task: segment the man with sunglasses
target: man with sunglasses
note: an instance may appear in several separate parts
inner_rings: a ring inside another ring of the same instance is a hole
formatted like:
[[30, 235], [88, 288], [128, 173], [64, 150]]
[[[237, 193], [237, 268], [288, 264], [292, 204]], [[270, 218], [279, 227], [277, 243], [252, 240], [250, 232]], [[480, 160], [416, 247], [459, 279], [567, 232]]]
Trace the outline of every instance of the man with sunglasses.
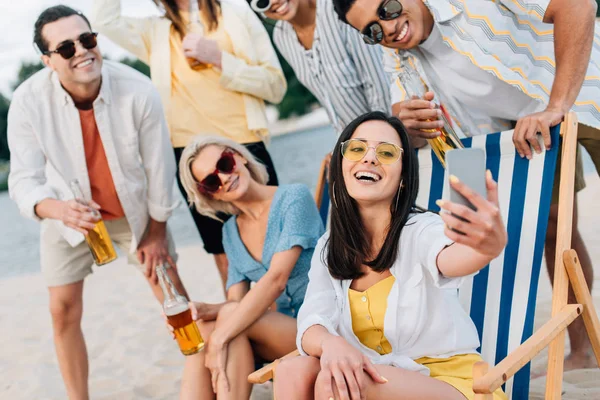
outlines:
[[[26, 81], [15, 91], [8, 117], [8, 139], [11, 152], [10, 194], [24, 216], [41, 222], [40, 249], [41, 267], [48, 289], [57, 357], [69, 399], [88, 399], [88, 359], [81, 327], [83, 281], [92, 271], [93, 259], [83, 236], [95, 226], [98, 210], [112, 239], [145, 274], [156, 297], [161, 299], [162, 295], [154, 271], [156, 265], [165, 263], [175, 268], [176, 253], [166, 226], [166, 221], [177, 204], [173, 196], [175, 165], [159, 95], [149, 80], [145, 76], [122, 64], [103, 61], [93, 32], [85, 16], [66, 6], [56, 6], [43, 11], [35, 24], [34, 41], [42, 54], [42, 60], [47, 67]], [[80, 182], [87, 202], [78, 202], [69, 188], [69, 182], [74, 179]], [[169, 267], [169, 273], [179, 290], [185, 291], [175, 269]]]
[[[442, 102], [465, 134], [471, 136], [506, 130], [514, 127], [514, 143], [520, 156], [530, 158], [541, 149], [537, 138], [540, 133], [547, 148], [551, 146], [549, 128], [558, 124], [570, 110], [576, 111], [579, 121], [579, 142], [587, 149], [600, 173], [600, 83], [600, 45], [600, 36], [595, 23], [596, 3], [592, 0], [502, 0], [496, 1], [460, 0], [332, 0], [341, 19], [358, 29], [368, 44], [379, 43], [387, 48], [384, 63], [394, 79], [391, 87], [393, 111], [405, 124], [416, 145], [424, 145], [425, 140], [438, 134], [431, 129], [442, 126], [441, 113], [432, 101], [435, 97]], [[595, 364], [582, 321], [578, 320], [568, 327], [572, 354], [565, 360], [565, 369], [591, 367]], [[397, 77], [402, 68], [414, 68], [431, 89], [420, 99], [408, 99]], [[558, 176], [557, 171], [545, 250], [549, 274], [553, 277], [557, 222]], [[577, 212], [575, 207], [572, 243], [579, 255], [586, 279], [590, 288], [593, 280], [593, 270], [590, 258], [577, 228]], [[575, 191], [585, 188], [580, 158], [575, 181]]]

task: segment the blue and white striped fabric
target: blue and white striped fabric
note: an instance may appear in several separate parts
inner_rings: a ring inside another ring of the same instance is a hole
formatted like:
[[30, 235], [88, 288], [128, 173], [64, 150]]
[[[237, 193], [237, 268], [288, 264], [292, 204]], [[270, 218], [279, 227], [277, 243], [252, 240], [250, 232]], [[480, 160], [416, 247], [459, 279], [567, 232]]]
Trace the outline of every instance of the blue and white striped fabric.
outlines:
[[[519, 156], [512, 141], [512, 131], [473, 137], [461, 140], [466, 147], [484, 148], [486, 155], [486, 165], [499, 185], [499, 203], [504, 222], [508, 232], [508, 244], [503, 253], [472, 278], [467, 279], [459, 291], [461, 303], [476, 325], [480, 337], [482, 357], [492, 366], [500, 362], [532, 334], [538, 285], [558, 152], [559, 130], [559, 126], [551, 129], [553, 148], [536, 156], [530, 161]], [[448, 190], [446, 172], [432, 151], [428, 147], [418, 151], [420, 187], [416, 203], [420, 207], [439, 212], [439, 208], [435, 203], [436, 199], [447, 198]], [[529, 363], [503, 386], [510, 400], [529, 399], [529, 384], [530, 368]], [[328, 226], [329, 198], [328, 185], [325, 185], [319, 210], [325, 226]]]
[[[472, 278], [468, 279], [459, 291], [461, 303], [474, 321], [480, 336], [482, 357], [492, 366], [498, 363], [532, 334], [538, 283], [545, 238], [558, 150], [558, 126], [552, 129], [552, 149], [534, 157], [531, 161], [519, 157], [512, 142], [512, 131], [474, 137], [462, 140], [465, 146], [483, 148], [486, 153], [486, 165], [499, 185], [499, 200], [502, 216], [508, 231], [508, 245], [502, 254]], [[427, 148], [418, 151], [420, 184], [417, 205], [435, 211], [440, 211], [434, 201], [441, 198], [448, 198], [445, 171], [431, 150]], [[527, 399], [529, 395], [529, 379], [530, 371], [529, 364], [506, 383], [505, 390], [510, 399]]]

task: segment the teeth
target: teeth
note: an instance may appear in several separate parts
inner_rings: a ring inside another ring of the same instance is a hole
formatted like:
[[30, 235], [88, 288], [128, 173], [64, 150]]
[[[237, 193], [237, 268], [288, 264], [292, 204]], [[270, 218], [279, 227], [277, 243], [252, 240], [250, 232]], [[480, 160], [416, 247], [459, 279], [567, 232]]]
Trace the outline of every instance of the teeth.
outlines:
[[368, 178], [371, 179], [376, 182], [380, 180], [381, 179], [380, 176], [374, 173], [360, 171], [362, 172], [356, 172], [355, 177], [358, 179]]
[[286, 1], [279, 7], [274, 11], [277, 13], [283, 14], [286, 10], [287, 12], [287, 1]]
[[406, 22], [403, 27], [400, 33], [397, 37], [396, 39], [397, 41], [401, 41], [406, 35], [408, 31], [408, 22]]
[[77, 65], [77, 68], [82, 68], [87, 66], [91, 64], [92, 62], [91, 58], [90, 60], [87, 60]]

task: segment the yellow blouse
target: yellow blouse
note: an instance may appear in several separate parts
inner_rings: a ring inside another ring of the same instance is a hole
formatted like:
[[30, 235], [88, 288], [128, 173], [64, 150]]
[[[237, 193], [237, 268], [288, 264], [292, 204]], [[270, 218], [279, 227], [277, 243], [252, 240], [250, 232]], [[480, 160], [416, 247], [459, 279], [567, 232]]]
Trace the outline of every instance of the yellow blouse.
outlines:
[[[197, 134], [225, 136], [239, 143], [248, 143], [260, 141], [261, 137], [249, 130], [243, 96], [240, 92], [229, 90], [221, 85], [221, 71], [215, 68], [206, 68], [199, 70], [195, 70], [190, 67], [182, 49], [182, 41], [172, 25], [170, 38], [171, 56], [171, 82], [172, 86], [171, 97], [171, 138], [173, 147], [185, 147]], [[233, 52], [232, 42], [224, 28], [222, 18], [219, 18], [219, 24], [217, 30], [205, 32], [205, 37], [216, 41], [221, 50], [229, 53]], [[188, 12], [181, 12], [182, 19], [187, 22], [189, 16]]]
[[378, 282], [366, 290], [362, 292], [351, 289], [348, 292], [349, 303], [352, 320], [352, 327], [356, 336], [362, 344], [381, 354], [386, 354], [391, 353], [392, 349], [390, 344], [384, 335], [384, 320], [387, 307], [387, 299], [395, 280], [394, 276], [390, 276]]

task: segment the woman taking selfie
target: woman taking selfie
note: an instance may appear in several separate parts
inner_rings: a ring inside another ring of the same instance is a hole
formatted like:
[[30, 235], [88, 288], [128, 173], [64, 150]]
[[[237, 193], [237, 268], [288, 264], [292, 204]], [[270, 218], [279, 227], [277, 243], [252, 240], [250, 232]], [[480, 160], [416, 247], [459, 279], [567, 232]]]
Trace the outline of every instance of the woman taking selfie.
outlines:
[[[298, 319], [297, 347], [303, 355], [280, 363], [276, 371], [275, 396], [288, 399], [397, 399], [400, 392], [402, 399], [473, 399], [472, 382], [473, 363], [482, 360], [476, 349], [480, 346], [476, 328], [459, 303], [456, 291], [465, 276], [474, 274], [500, 254], [507, 241], [507, 234], [498, 210], [497, 187], [489, 172], [487, 178], [487, 200], [453, 178], [451, 185], [477, 207], [477, 211], [451, 202], [440, 202], [442, 214], [416, 213], [413, 209], [418, 190], [417, 156], [411, 147], [406, 130], [399, 120], [377, 112], [359, 117], [346, 128], [337, 143], [331, 160], [330, 190], [332, 194], [331, 230], [317, 244], [309, 274], [310, 282]], [[500, 389], [494, 395], [496, 399], [505, 399]], [[466, 219], [462, 221], [451, 213]]]
[[[259, 19], [246, 4], [223, 2], [216, 0], [154, 0], [164, 15], [160, 17], [134, 18], [121, 16], [121, 0], [94, 0], [92, 24], [99, 31], [149, 65], [153, 82], [159, 90], [165, 110], [176, 158], [180, 159], [183, 149], [196, 134], [217, 134], [242, 144], [267, 167], [269, 175], [268, 184], [277, 185], [277, 177], [269, 154], [263, 142], [268, 135], [264, 101], [279, 103], [286, 92], [286, 82], [276, 55], [267, 33]], [[202, 216], [192, 210], [193, 218], [208, 253], [213, 254], [224, 284], [227, 276], [227, 263], [221, 240], [222, 222]], [[178, 180], [180, 188], [185, 197], [183, 188]]]
[[[246, 378], [254, 370], [255, 358], [270, 361], [283, 356], [295, 348], [296, 316], [303, 301], [308, 281], [308, 272], [313, 251], [323, 229], [319, 213], [308, 189], [302, 185], [267, 186], [266, 168], [256, 160], [245, 147], [225, 138], [199, 137], [184, 149], [180, 164], [181, 179], [189, 200], [201, 214], [216, 219], [221, 212], [233, 216], [224, 224], [223, 233], [225, 252], [230, 262], [227, 284], [227, 302], [222, 304], [195, 303], [192, 310], [199, 322], [200, 332], [208, 344], [205, 350], [186, 358], [181, 397], [187, 399], [213, 399], [217, 393], [219, 399], [248, 399], [252, 389]], [[276, 302], [276, 311], [269, 309]], [[250, 289], [250, 282], [257, 283]]]

